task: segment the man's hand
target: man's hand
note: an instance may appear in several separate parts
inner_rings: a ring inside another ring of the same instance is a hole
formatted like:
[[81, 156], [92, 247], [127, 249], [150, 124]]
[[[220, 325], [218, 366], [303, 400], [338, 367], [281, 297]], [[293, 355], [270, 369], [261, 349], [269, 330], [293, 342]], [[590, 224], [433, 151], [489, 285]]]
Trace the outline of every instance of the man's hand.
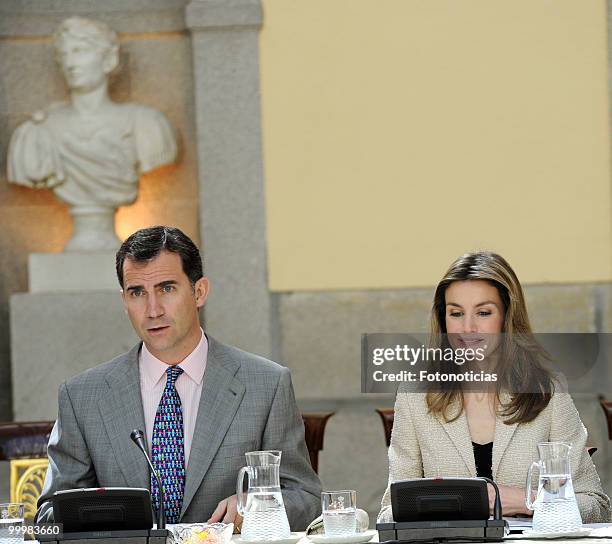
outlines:
[[219, 502], [215, 510], [207, 522], [208, 523], [214, 523], [218, 522], [229, 523], [234, 523], [235, 528], [235, 532], [239, 532], [242, 525], [243, 518], [237, 512], [237, 500], [236, 495], [233, 495]]
[[[533, 511], [528, 510], [525, 504], [525, 490], [521, 488], [501, 485], [499, 485], [500, 499], [501, 499], [503, 515], [508, 516], [516, 515], [531, 516]], [[489, 504], [490, 512], [493, 513], [495, 496], [495, 492], [492, 486], [488, 485]]]

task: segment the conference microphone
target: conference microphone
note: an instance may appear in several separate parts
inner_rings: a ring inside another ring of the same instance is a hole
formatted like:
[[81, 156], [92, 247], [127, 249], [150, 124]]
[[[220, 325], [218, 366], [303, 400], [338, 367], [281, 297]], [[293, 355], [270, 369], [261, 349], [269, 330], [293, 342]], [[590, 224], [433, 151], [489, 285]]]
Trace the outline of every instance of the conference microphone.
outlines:
[[135, 428], [130, 435], [131, 439], [142, 452], [148, 462], [151, 472], [154, 476], [157, 482], [159, 490], [159, 508], [157, 514], [157, 529], [164, 530], [166, 529], [164, 502], [164, 490], [161, 479], [153, 465], [144, 443], [144, 432]]
[[[439, 543], [461, 540], [476, 542], [501, 542], [508, 529], [507, 523], [502, 517], [502, 506], [498, 485], [489, 478], [449, 478], [436, 477], [413, 479], [393, 482], [390, 487], [393, 522], [378, 522], [376, 526], [381, 544], [392, 544], [414, 542], [428, 543], [435, 541]], [[493, 504], [493, 520], [490, 516], [488, 484], [495, 490]]]

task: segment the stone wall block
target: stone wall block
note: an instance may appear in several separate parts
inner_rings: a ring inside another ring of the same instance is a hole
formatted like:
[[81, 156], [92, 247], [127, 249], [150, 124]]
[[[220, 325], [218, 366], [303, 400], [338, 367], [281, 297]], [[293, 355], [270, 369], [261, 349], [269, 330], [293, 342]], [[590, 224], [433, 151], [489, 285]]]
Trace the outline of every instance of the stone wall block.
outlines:
[[11, 345], [13, 357], [12, 372], [14, 418], [19, 421], [55, 419], [57, 412], [57, 394], [59, 385], [68, 378], [96, 365], [109, 360], [133, 347], [138, 340], [125, 314], [119, 293], [89, 293], [19, 294], [11, 296]]
[[533, 331], [541, 333], [550, 332], [597, 332], [595, 294], [592, 285], [540, 285], [536, 286], [529, 286], [524, 289], [529, 315]]
[[298, 398], [354, 398], [360, 396], [361, 378], [361, 334], [381, 332], [396, 333], [400, 332], [413, 333], [428, 331], [432, 291], [427, 289], [391, 292], [363, 292], [300, 294], [282, 294], [279, 302], [282, 345], [282, 362], [291, 368]]
[[0, 3], [0, 36], [9, 37], [34, 36], [46, 36], [51, 34], [62, 20], [70, 16], [77, 15], [99, 19], [105, 22], [118, 32], [125, 33], [160, 32], [170, 32], [183, 30], [185, 25], [184, 8], [188, 0], [120, 0], [105, 0], [101, 2], [97, 0], [10, 0], [12, 1]]

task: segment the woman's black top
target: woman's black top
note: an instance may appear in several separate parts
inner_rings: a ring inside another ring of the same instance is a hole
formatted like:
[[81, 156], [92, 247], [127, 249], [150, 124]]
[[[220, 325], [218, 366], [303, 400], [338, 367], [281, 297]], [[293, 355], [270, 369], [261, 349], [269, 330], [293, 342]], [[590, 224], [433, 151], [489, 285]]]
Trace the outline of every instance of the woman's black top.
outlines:
[[479, 477], [484, 477], [492, 479], [492, 459], [493, 441], [486, 444], [479, 444], [472, 442], [477, 475]]

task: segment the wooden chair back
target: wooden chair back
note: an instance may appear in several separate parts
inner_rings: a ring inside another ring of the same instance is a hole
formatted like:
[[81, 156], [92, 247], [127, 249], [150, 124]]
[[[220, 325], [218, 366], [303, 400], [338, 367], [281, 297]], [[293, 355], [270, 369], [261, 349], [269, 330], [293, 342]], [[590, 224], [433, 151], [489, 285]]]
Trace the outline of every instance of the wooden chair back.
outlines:
[[334, 412], [325, 412], [323, 413], [302, 413], [302, 418], [304, 423], [305, 433], [305, 440], [313, 470], [318, 474], [318, 461], [319, 451], [323, 450], [324, 434], [327, 422]]

